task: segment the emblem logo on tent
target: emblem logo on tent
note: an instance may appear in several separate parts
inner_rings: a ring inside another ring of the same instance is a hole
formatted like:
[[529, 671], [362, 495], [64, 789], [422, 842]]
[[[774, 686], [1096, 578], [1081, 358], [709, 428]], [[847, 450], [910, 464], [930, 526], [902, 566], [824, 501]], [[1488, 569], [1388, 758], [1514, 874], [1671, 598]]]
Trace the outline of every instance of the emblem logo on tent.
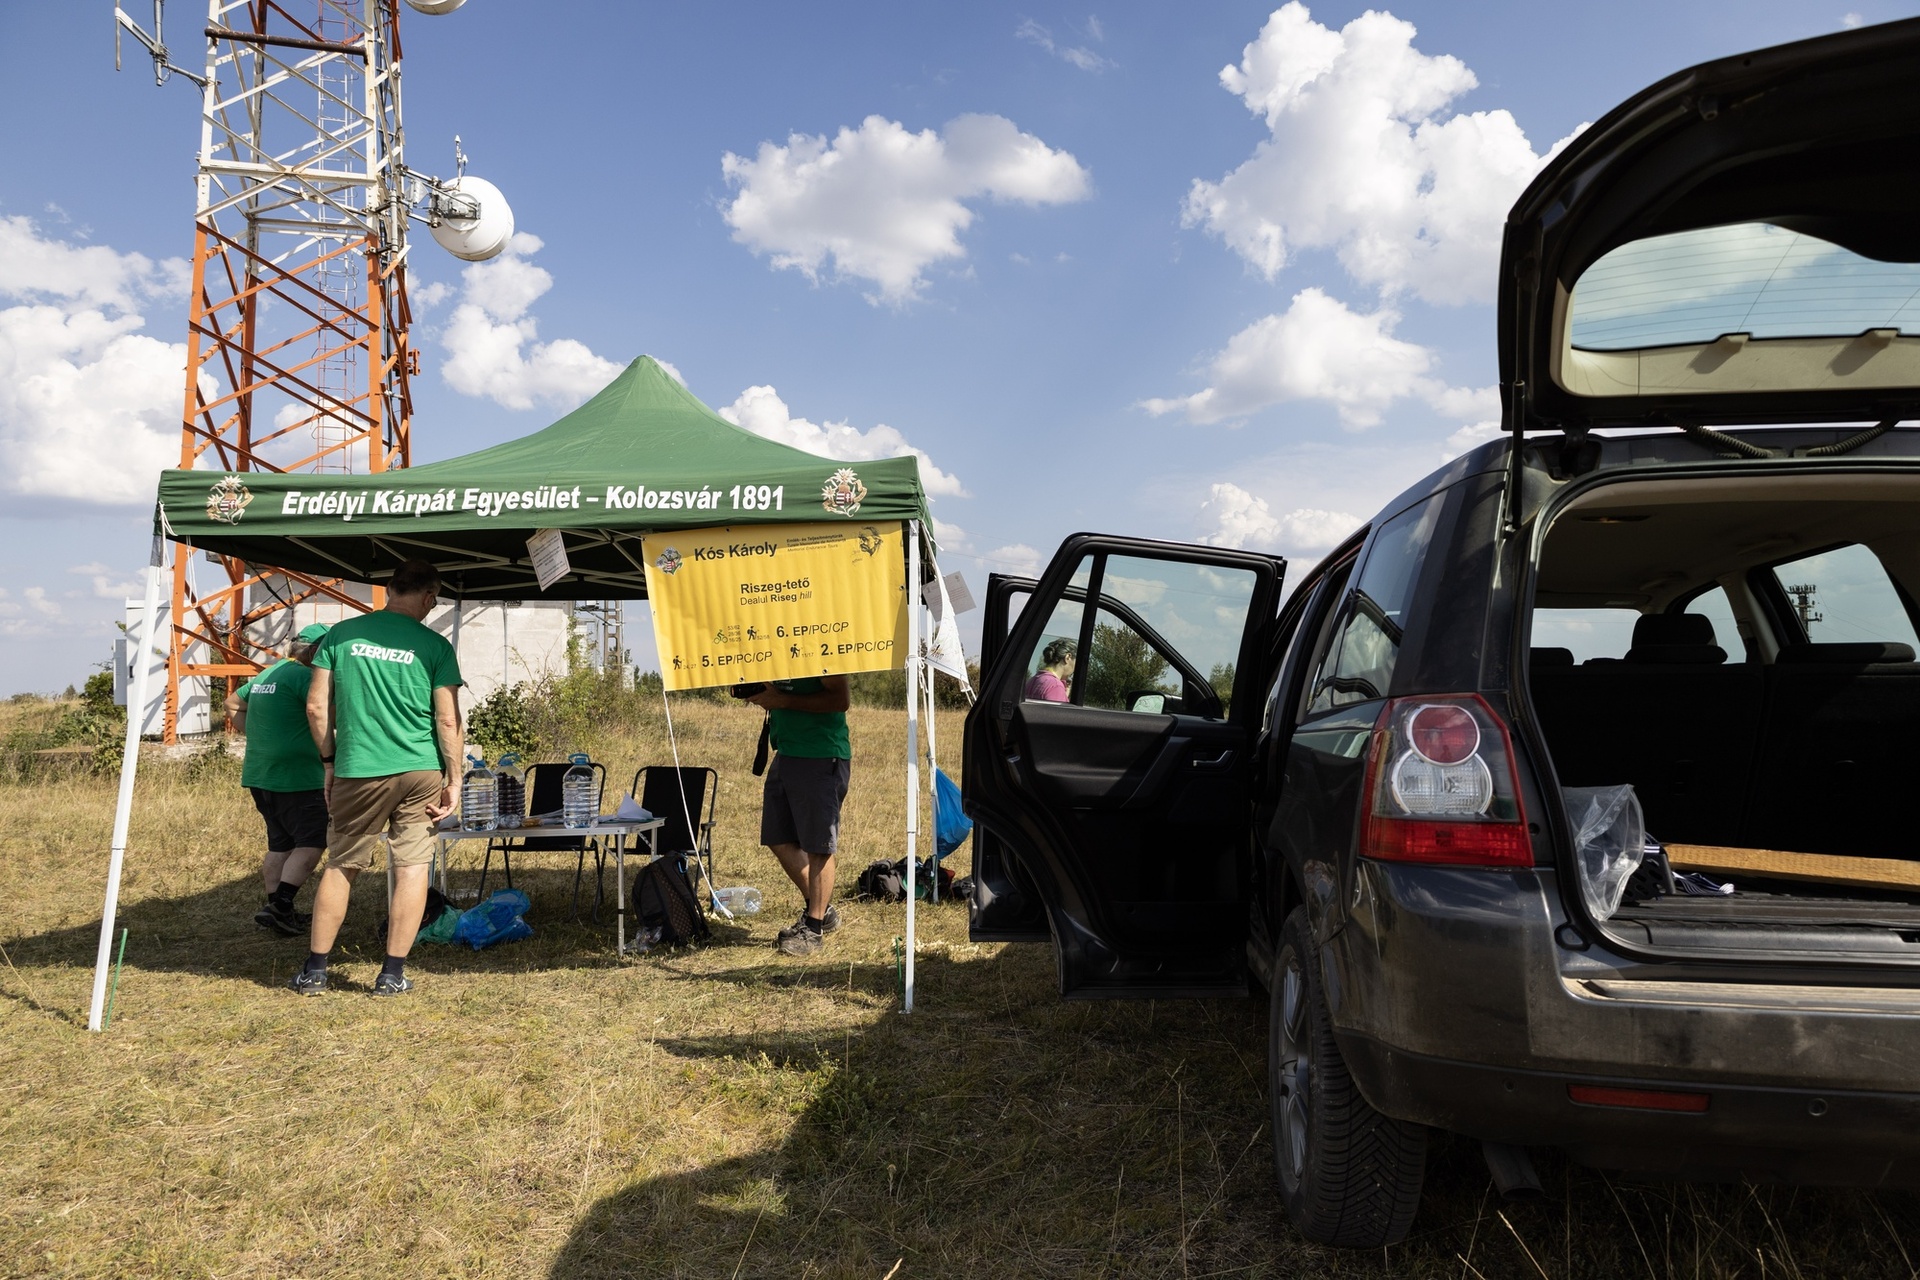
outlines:
[[210, 488], [206, 506], [207, 517], [215, 522], [234, 525], [239, 523], [247, 506], [252, 502], [253, 496], [237, 475], [228, 475]]
[[828, 480], [822, 490], [823, 506], [828, 512], [850, 517], [857, 514], [868, 493], [867, 487], [861, 482], [852, 468], [840, 468]]
[[683, 561], [681, 555], [675, 548], [667, 547], [654, 562], [657, 568], [666, 574], [671, 575], [677, 572], [682, 566]]

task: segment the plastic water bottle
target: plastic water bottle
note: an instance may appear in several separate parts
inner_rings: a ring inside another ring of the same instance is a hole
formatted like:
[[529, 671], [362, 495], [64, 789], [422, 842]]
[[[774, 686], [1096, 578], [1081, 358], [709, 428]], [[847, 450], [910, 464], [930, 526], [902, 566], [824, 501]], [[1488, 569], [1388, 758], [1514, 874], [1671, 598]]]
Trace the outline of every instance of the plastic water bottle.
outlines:
[[759, 890], [753, 886], [715, 887], [712, 892], [715, 900], [729, 912], [736, 916], [756, 914], [761, 910], [762, 898]]
[[597, 816], [597, 797], [595, 793], [595, 776], [588, 756], [581, 752], [570, 756], [570, 766], [562, 778], [563, 820], [567, 828], [582, 828], [591, 826]]
[[471, 767], [464, 776], [461, 794], [461, 824], [466, 831], [478, 831], [494, 829], [496, 823], [498, 799], [496, 776], [482, 758], [469, 756]]
[[525, 774], [519, 767], [517, 754], [509, 753], [500, 757], [496, 765], [498, 826], [512, 830], [521, 827], [525, 811]]

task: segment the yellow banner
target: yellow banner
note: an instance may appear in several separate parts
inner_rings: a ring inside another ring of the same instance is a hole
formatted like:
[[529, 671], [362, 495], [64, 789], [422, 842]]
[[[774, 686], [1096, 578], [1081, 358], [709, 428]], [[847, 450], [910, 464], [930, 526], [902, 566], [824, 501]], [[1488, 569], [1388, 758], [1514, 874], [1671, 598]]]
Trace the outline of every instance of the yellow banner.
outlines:
[[696, 529], [647, 536], [642, 547], [662, 680], [667, 690], [902, 668], [906, 635], [905, 553], [902, 521], [826, 525], [819, 523]]

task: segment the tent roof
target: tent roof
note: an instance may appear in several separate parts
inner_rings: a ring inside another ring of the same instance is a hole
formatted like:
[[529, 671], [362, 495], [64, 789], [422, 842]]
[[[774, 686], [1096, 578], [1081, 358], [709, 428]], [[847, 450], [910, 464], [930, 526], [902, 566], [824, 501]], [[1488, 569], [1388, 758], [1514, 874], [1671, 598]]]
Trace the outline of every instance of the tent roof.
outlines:
[[[539, 432], [466, 455], [402, 470], [368, 475], [180, 470], [162, 472], [159, 494], [163, 530], [176, 541], [252, 563], [365, 582], [381, 582], [403, 559], [421, 557], [439, 565], [451, 593], [461, 598], [566, 599], [644, 598], [640, 536], [685, 528], [818, 521], [928, 519], [927, 504], [915, 457], [844, 464], [757, 436], [718, 417], [651, 357], [641, 356], [584, 405]], [[526, 539], [545, 528], [562, 529], [573, 572], [543, 593], [536, 586]]]

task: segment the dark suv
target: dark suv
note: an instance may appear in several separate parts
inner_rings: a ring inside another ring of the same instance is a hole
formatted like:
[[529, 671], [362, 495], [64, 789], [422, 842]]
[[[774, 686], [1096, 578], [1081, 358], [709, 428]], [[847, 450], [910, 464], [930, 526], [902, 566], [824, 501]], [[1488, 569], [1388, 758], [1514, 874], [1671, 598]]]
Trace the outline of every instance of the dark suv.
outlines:
[[[1089, 533], [1068, 538], [1039, 580], [994, 577], [987, 595], [981, 696], [966, 724], [965, 801], [979, 824], [972, 937], [1052, 942], [1065, 997], [1271, 994], [1271, 1131], [1291, 1219], [1314, 1240], [1369, 1247], [1403, 1237], [1417, 1207], [1430, 1128], [1483, 1139], [1499, 1180], [1524, 1185], [1527, 1146], [1561, 1147], [1579, 1162], [1669, 1174], [1883, 1185], [1920, 1182], [1920, 836], [1903, 796], [1920, 781], [1920, 431], [1907, 430], [1920, 389], [1920, 22], [1904, 22], [1729, 58], [1675, 76], [1638, 95], [1581, 134], [1522, 195], [1505, 228], [1498, 338], [1507, 438], [1460, 457], [1398, 497], [1284, 595], [1281, 558]], [[1617, 809], [1614, 826], [1589, 821], [1600, 799]]]

